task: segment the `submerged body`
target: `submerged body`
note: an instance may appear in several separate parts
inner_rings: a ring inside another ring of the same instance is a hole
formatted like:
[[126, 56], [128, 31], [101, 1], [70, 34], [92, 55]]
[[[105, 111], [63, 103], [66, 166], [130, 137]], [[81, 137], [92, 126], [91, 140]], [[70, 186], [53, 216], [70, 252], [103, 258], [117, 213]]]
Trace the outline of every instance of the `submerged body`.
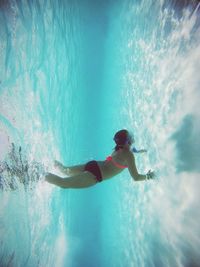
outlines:
[[[145, 175], [139, 174], [136, 167], [134, 155], [130, 149], [130, 145], [125, 145], [124, 147], [118, 150], [113, 152], [111, 156], [107, 157], [107, 159], [103, 161], [95, 161], [89, 162], [83, 165], [68, 167], [61, 164], [61, 163], [56, 160], [55, 165], [59, 170], [65, 174], [70, 175], [70, 178], [62, 178], [56, 175], [49, 173], [46, 176], [46, 180], [50, 183], [54, 184], [63, 188], [82, 188], [89, 187], [94, 185], [98, 182], [109, 179], [116, 175], [120, 173], [127, 167], [131, 175], [135, 181], [141, 181], [149, 178]], [[88, 167], [88, 163], [92, 166], [91, 171]], [[100, 170], [100, 179], [98, 176]]]

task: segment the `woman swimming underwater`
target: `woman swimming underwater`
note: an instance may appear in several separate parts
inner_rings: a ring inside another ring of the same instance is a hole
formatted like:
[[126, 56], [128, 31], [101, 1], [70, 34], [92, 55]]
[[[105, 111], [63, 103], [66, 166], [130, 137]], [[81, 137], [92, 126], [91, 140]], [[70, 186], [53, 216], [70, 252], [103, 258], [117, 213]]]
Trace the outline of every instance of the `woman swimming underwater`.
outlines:
[[58, 176], [48, 172], [45, 176], [45, 180], [50, 183], [58, 186], [62, 188], [86, 188], [94, 185], [97, 183], [110, 178], [122, 172], [126, 168], [128, 168], [130, 174], [135, 181], [141, 181], [154, 178], [154, 172], [149, 171], [146, 175], [139, 174], [136, 167], [134, 155], [132, 151], [138, 153], [146, 152], [146, 150], [136, 150], [135, 148], [131, 150], [131, 145], [133, 144], [134, 140], [130, 133], [126, 130], [120, 130], [115, 134], [114, 139], [116, 144], [114, 152], [103, 161], [90, 161], [84, 165], [73, 166], [71, 167], [66, 167], [59, 162], [55, 160], [55, 165], [62, 173], [71, 176], [66, 178], [62, 178]]

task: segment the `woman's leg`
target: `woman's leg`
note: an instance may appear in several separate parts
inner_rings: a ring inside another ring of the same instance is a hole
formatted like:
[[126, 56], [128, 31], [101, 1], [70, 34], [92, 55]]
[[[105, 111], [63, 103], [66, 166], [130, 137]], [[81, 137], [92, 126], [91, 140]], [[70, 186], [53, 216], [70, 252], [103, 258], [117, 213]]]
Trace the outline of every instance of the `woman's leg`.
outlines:
[[57, 161], [54, 162], [55, 167], [59, 169], [62, 173], [69, 175], [75, 175], [80, 173], [84, 171], [84, 169], [85, 165], [81, 165], [71, 166], [67, 167], [69, 166], [64, 166], [61, 162]]
[[51, 173], [47, 173], [45, 179], [46, 181], [50, 183], [58, 186], [62, 188], [86, 188], [92, 186], [96, 184], [96, 177], [91, 173], [87, 171], [86, 171], [77, 175], [66, 178], [62, 178], [58, 176]]

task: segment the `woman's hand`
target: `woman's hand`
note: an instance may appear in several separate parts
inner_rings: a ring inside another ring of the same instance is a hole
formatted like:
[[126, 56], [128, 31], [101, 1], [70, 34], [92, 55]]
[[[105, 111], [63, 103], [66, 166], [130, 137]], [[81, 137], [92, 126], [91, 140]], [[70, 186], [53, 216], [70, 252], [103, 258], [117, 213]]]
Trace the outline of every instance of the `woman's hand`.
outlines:
[[148, 151], [146, 149], [142, 149], [138, 151], [141, 153], [146, 153]]
[[137, 150], [134, 146], [132, 149], [132, 152], [137, 153], [146, 153], [148, 151], [145, 149], [141, 149]]
[[154, 171], [149, 170], [147, 174], [146, 175], [146, 180], [154, 179], [156, 176]]

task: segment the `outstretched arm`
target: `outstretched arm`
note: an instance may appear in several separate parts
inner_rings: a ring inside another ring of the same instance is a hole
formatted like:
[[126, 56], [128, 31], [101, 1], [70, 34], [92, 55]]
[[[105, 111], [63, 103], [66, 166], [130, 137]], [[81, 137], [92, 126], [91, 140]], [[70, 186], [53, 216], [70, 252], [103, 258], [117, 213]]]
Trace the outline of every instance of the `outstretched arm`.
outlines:
[[126, 157], [127, 155], [127, 161], [128, 169], [131, 175], [135, 181], [142, 181], [146, 179], [146, 175], [139, 174], [135, 163], [135, 158], [133, 154], [134, 153], [132, 153], [129, 151], [128, 150]]
[[127, 151], [126, 158], [129, 171], [131, 175], [135, 181], [141, 181], [151, 179], [153, 179], [154, 175], [154, 173], [150, 171], [145, 175], [143, 174], [139, 174], [135, 163], [135, 158], [132, 152], [131, 154], [131, 151]]

